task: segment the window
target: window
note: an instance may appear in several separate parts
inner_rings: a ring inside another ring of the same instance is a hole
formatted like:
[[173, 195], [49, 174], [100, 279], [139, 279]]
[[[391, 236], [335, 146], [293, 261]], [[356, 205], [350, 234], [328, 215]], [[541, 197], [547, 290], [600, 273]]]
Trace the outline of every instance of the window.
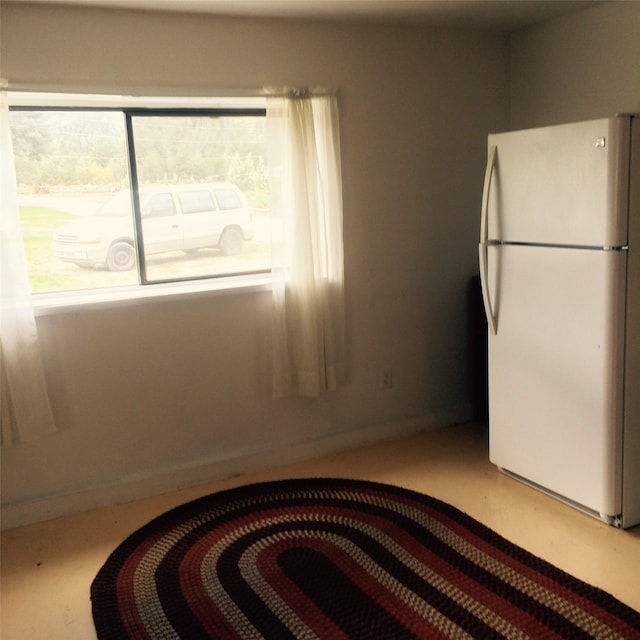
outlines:
[[142, 218], [155, 217], [177, 216], [177, 213], [172, 194], [168, 193], [160, 193], [154, 195], [142, 209]]
[[219, 188], [215, 190], [216, 199], [221, 210], [227, 210], [241, 207], [241, 203], [237, 193], [234, 190], [226, 188]]
[[21, 221], [32, 293], [39, 294], [149, 285], [264, 273], [271, 271], [271, 260], [264, 100], [258, 99], [210, 102], [196, 99], [159, 102], [144, 99], [11, 95], [10, 120], [18, 185]]
[[212, 212], [215, 208], [211, 191], [197, 190], [199, 191], [189, 191], [177, 194], [180, 202], [180, 206], [183, 213]]

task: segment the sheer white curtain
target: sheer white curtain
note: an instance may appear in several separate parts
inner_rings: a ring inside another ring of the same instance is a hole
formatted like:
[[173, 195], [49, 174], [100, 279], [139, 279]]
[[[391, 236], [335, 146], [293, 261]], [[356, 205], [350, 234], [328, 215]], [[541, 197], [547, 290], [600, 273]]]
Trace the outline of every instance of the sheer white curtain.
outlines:
[[7, 92], [0, 88], [0, 403], [1, 441], [3, 446], [25, 442], [55, 431], [55, 426], [48, 397], [29, 289], [22, 236], [20, 226], [15, 170], [9, 125]]
[[341, 164], [337, 100], [335, 95], [314, 95], [304, 89], [267, 97], [267, 127], [269, 138], [269, 162], [271, 177], [273, 239], [273, 397], [296, 395], [316, 397], [325, 391], [335, 390], [345, 375], [344, 287], [343, 265]]

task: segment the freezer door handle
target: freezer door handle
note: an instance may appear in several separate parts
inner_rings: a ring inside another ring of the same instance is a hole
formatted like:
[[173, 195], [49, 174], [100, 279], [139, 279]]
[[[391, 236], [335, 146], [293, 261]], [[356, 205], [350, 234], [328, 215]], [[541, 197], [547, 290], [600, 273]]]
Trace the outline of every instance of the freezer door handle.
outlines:
[[488, 241], [488, 218], [489, 196], [495, 165], [497, 149], [495, 145], [489, 147], [488, 159], [485, 174], [482, 203], [479, 250], [479, 257], [480, 277], [483, 301], [488, 324], [490, 330], [493, 335], [497, 333], [495, 317], [488, 284], [488, 245], [495, 244]]

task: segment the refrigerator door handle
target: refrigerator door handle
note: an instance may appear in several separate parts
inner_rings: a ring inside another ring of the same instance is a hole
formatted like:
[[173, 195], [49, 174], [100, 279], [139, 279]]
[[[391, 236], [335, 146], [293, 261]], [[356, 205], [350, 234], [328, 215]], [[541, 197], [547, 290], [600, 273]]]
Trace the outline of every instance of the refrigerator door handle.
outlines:
[[495, 165], [497, 148], [494, 145], [489, 148], [488, 159], [485, 174], [483, 193], [480, 231], [479, 254], [480, 277], [483, 301], [489, 329], [494, 336], [497, 332], [496, 321], [491, 300], [488, 282], [488, 246], [495, 243], [489, 242], [488, 237], [488, 218], [489, 196]]

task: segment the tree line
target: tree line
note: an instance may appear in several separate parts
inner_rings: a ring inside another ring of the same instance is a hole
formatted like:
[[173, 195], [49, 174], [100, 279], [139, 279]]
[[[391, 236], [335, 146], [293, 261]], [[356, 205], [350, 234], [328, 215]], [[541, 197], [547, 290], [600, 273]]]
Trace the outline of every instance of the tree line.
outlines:
[[[267, 206], [268, 187], [264, 117], [254, 116], [165, 115], [161, 116], [133, 115], [132, 120], [133, 148], [139, 184], [192, 183], [222, 181], [232, 182], [242, 189], [253, 206]], [[46, 111], [12, 110], [10, 116], [13, 148], [19, 189], [22, 193], [44, 193], [56, 191], [112, 190], [129, 186], [128, 151], [124, 114], [118, 111], [88, 111], [76, 110]]]

